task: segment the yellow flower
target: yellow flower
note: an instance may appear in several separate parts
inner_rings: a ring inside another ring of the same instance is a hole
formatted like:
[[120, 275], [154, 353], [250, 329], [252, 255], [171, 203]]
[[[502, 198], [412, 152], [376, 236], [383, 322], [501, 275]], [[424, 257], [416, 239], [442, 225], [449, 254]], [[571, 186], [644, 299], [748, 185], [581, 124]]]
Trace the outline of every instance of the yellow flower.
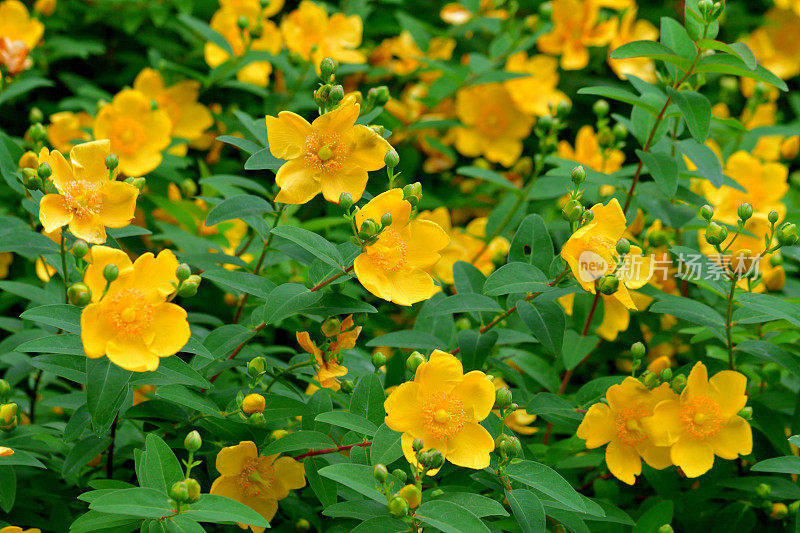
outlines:
[[14, 450], [8, 447], [2, 446], [0, 446], [0, 457], [6, 457], [10, 456], [14, 454]]
[[354, 260], [354, 269], [359, 281], [368, 291], [382, 299], [406, 306], [429, 298], [439, 290], [427, 271], [440, 260], [440, 252], [449, 242], [447, 235], [437, 224], [426, 220], [410, 220], [411, 205], [403, 199], [403, 189], [395, 188], [378, 195], [357, 212], [355, 219], [359, 232], [365, 220], [372, 219], [377, 225], [385, 213], [391, 214], [392, 224], [379, 234], [376, 241], [365, 246], [363, 252]]
[[13, 526], [9, 526], [0, 528], [0, 533], [41, 533], [41, 530], [37, 528], [24, 529], [24, 531], [21, 527]]
[[3, 279], [7, 277], [9, 273], [9, 268], [13, 260], [13, 254], [10, 252], [2, 252], [0, 255], [0, 279]]
[[50, 116], [50, 123], [47, 129], [47, 139], [49, 144], [57, 150], [63, 152], [68, 152], [75, 146], [76, 142], [85, 142], [91, 140], [91, 135], [86, 131], [91, 129], [94, 119], [89, 113], [82, 111], [76, 113], [69, 111], [61, 111]]
[[356, 50], [362, 42], [363, 22], [358, 15], [347, 16], [339, 12], [329, 16], [325, 8], [310, 1], [303, 0], [297, 8], [281, 20], [281, 31], [288, 49], [299, 54], [302, 58], [313, 63], [318, 70], [322, 59], [328, 56], [341, 63], [365, 63], [366, 57]]
[[587, 47], [603, 46], [609, 43], [617, 30], [617, 20], [613, 18], [602, 22], [598, 21], [600, 6], [596, 0], [553, 0], [552, 5], [552, 16], [553, 28], [549, 33], [542, 36], [537, 42], [538, 47], [541, 52], [552, 55], [561, 55], [560, 65], [564, 70], [579, 70], [587, 66], [589, 61], [589, 54]]
[[[225, 447], [217, 454], [216, 467], [221, 476], [214, 481], [209, 494], [219, 495], [235, 500], [252, 508], [268, 521], [272, 520], [278, 508], [278, 501], [288, 496], [290, 490], [305, 487], [304, 465], [289, 457], [278, 457], [278, 455], [260, 456], [255, 444], [251, 441], [244, 441], [235, 446]], [[250, 525], [251, 530], [257, 533], [263, 533], [265, 528]], [[243, 529], [246, 525], [240, 524]]]
[[[448, 3], [440, 10], [440, 17], [444, 22], [454, 25], [460, 25], [465, 23], [472, 19], [475, 15], [471, 10], [459, 3]], [[479, 16], [487, 18], [494, 18], [504, 20], [508, 18], [508, 11], [504, 9], [494, 9], [494, 5], [498, 3], [493, 0], [480, 0], [479, 5]]]
[[[637, 9], [634, 7], [623, 14], [618, 31], [614, 34], [609, 47], [609, 52], [629, 42], [642, 40], [657, 41], [659, 34], [658, 29], [647, 20], [636, 20]], [[613, 59], [609, 58], [608, 63], [620, 79], [626, 80], [629, 74], [651, 83], [656, 82], [656, 73], [655, 64], [652, 59], [646, 58]]]
[[744, 41], [749, 47], [760, 64], [767, 69], [782, 79], [788, 79], [797, 76], [800, 72], [800, 13], [793, 11], [778, 9], [770, 9], [764, 17], [764, 26], [753, 31]]
[[155, 101], [160, 109], [165, 111], [169, 116], [172, 126], [171, 136], [193, 141], [201, 137], [205, 131], [213, 125], [213, 118], [208, 108], [197, 101], [200, 87], [200, 83], [193, 80], [185, 80], [166, 87], [160, 72], [150, 68], [145, 68], [137, 76], [132, 87], [139, 91], [149, 99]]
[[777, 211], [782, 219], [787, 210], [781, 199], [789, 191], [787, 167], [779, 163], [764, 163], [746, 152], [740, 151], [730, 156], [725, 165], [725, 174], [737, 182], [746, 192], [724, 185], [717, 189], [708, 181], [702, 181], [702, 193], [715, 209], [714, 218], [730, 224], [735, 224], [738, 217], [737, 211], [740, 205], [746, 202], [751, 204], [755, 213], [767, 214], [772, 210]]
[[[386, 39], [370, 54], [370, 63], [386, 67], [399, 76], [405, 76], [427, 65], [420, 60], [424, 58], [450, 60], [456, 44], [454, 39], [449, 38], [435, 37], [430, 40], [427, 53], [423, 52], [418, 46], [411, 33], [407, 30], [403, 30], [398, 36]], [[431, 79], [439, 76], [440, 72], [434, 70], [426, 73], [421, 73], [419, 77], [423, 79]]]
[[403, 383], [389, 395], [384, 405], [387, 414], [384, 422], [393, 430], [402, 432], [401, 444], [406, 458], [412, 465], [416, 465], [416, 456], [411, 443], [418, 438], [423, 440], [423, 449], [436, 448], [454, 465], [476, 469], [488, 468], [490, 461], [490, 453], [494, 448], [494, 439], [480, 424], [490, 413], [494, 403], [495, 393], [493, 384], [482, 371], [471, 371], [464, 375], [462, 364], [454, 355], [435, 349], [428, 362], [419, 365], [413, 381]]
[[152, 385], [143, 385], [134, 388], [133, 393], [133, 405], [137, 405], [143, 402], [151, 400], [156, 390], [156, 386]]
[[[618, 201], [615, 197], [607, 205], [597, 204], [590, 210], [594, 216], [593, 220], [577, 230], [564, 245], [560, 256], [568, 263], [575, 278], [584, 289], [595, 294], [595, 280], [607, 274], [615, 273], [618, 266], [618, 258], [616, 252], [616, 245], [625, 232], [626, 224], [625, 217]], [[628, 289], [638, 289], [647, 284], [653, 273], [653, 265], [650, 257], [643, 256], [641, 248], [631, 245], [630, 252], [625, 257], [625, 261], [616, 273], [620, 281], [618, 289], [612, 296], [629, 309], [637, 309]]]
[[132, 185], [109, 178], [109, 171], [105, 164], [105, 159], [111, 153], [108, 139], [77, 145], [70, 151], [70, 163], [57, 151], [50, 152], [44, 147], [39, 156], [39, 164], [47, 162], [52, 170], [52, 180], [59, 194], [47, 194], [41, 199], [39, 207], [39, 218], [46, 232], [51, 232], [67, 224], [73, 235], [90, 243], [101, 244], [106, 241], [105, 227], [120, 228], [128, 225], [133, 218], [139, 190]]
[[709, 380], [705, 366], [698, 361], [691, 371], [685, 388], [678, 399], [665, 400], [655, 406], [652, 418], [643, 421], [654, 442], [660, 446], [671, 446], [670, 455], [672, 463], [681, 468], [689, 478], [698, 477], [712, 468], [715, 455], [731, 460], [740, 455], [748, 455], [752, 450], [752, 431], [748, 422], [737, 414], [745, 406], [747, 399], [746, 393], [747, 378], [736, 371], [720, 371]]
[[[275, 56], [280, 52], [282, 45], [281, 34], [276, 24], [267, 18], [281, 10], [283, 0], [274, 1], [262, 10], [259, 0], [228, 0], [221, 2], [221, 8], [211, 17], [210, 26], [224, 37], [231, 47], [234, 57], [242, 57], [248, 50], [267, 52]], [[238, 70], [237, 77], [239, 81], [263, 87], [267, 87], [272, 69], [271, 63], [263, 60], [248, 62]], [[206, 42], [204, 51], [206, 62], [212, 69], [231, 59], [230, 53], [210, 42]], [[240, 16], [248, 20], [248, 25], [243, 30], [239, 25]]]
[[141, 91], [126, 89], [114, 96], [112, 102], [101, 109], [96, 118], [93, 131], [95, 139], [110, 139], [111, 149], [119, 158], [119, 170], [127, 176], [140, 176], [151, 172], [161, 163], [163, 150], [167, 148], [170, 143], [171, 122], [168, 114], [160, 109], [152, 109], [151, 102]]
[[34, 4], [34, 10], [46, 16], [50, 16], [55, 10], [57, 4], [57, 0], [36, 0]]
[[[176, 304], [167, 302], [167, 298], [174, 292], [177, 285], [176, 270], [179, 264], [172, 251], [164, 250], [154, 257], [152, 253], [145, 253], [131, 263], [130, 259], [123, 251], [103, 246], [94, 246], [91, 250], [90, 264], [84, 275], [84, 282], [92, 291], [92, 301], [81, 313], [81, 337], [85, 354], [90, 358], [98, 358], [106, 355], [111, 362], [127, 370], [138, 372], [152, 371], [158, 368], [160, 358], [174, 355], [187, 343], [191, 334], [185, 310]], [[103, 269], [111, 263], [119, 268], [119, 277], [109, 285], [107, 293]]]
[[611, 473], [620, 480], [632, 486], [635, 482], [635, 477], [641, 473], [641, 458], [653, 468], [662, 469], [670, 465], [670, 449], [665, 445], [658, 445], [650, 436], [647, 430], [646, 422], [658, 405], [671, 401], [677, 401], [677, 396], [665, 382], [651, 391], [635, 378], [627, 377], [621, 384], [611, 386], [606, 393], [607, 404], [599, 402], [591, 406], [577, 430], [577, 437], [586, 440], [587, 448], [592, 449], [608, 444], [605, 453], [606, 463]]
[[504, 82], [505, 86], [518, 108], [526, 113], [536, 116], [542, 116], [552, 114], [550, 110], [562, 102], [570, 103], [569, 98], [557, 88], [559, 77], [557, 70], [558, 62], [555, 58], [545, 55], [536, 55], [529, 58], [525, 50], [510, 55], [505, 66], [506, 71], [516, 73], [524, 73], [530, 75], [526, 77], [513, 79]]
[[322, 115], [309, 124], [305, 119], [290, 111], [281, 111], [277, 117], [267, 116], [266, 121], [270, 150], [275, 157], [288, 160], [276, 173], [276, 182], [281, 189], [276, 198], [277, 203], [304, 204], [321, 192], [328, 201], [338, 203], [340, 195], [344, 192], [349, 193], [354, 201], [358, 201], [365, 190], [369, 172], [385, 167], [384, 158], [392, 146], [368, 127], [356, 123], [360, 112], [360, 106], [353, 97], [347, 97], [336, 109]]
[[598, 172], [611, 174], [620, 170], [625, 158], [624, 154], [621, 150], [611, 149], [602, 150], [599, 144], [598, 138], [591, 126], [585, 125], [580, 128], [576, 136], [574, 149], [565, 139], [558, 143], [558, 155], [563, 159], [574, 161]]
[[28, 50], [34, 49], [41, 39], [44, 32], [44, 26], [38, 19], [30, 17], [28, 10], [24, 4], [17, 0], [6, 0], [0, 3], [0, 38], [6, 38], [13, 42], [20, 41], [25, 45]]
[[447, 233], [451, 241], [441, 252], [441, 259], [433, 266], [434, 275], [443, 282], [449, 284], [454, 283], [453, 272], [453, 266], [458, 261], [470, 262], [483, 273], [488, 276], [495, 268], [494, 260], [505, 256], [508, 252], [510, 244], [504, 237], [495, 237], [488, 245], [484, 242], [486, 231], [487, 218], [483, 217], [475, 219], [464, 228], [452, 228], [450, 214], [446, 207], [439, 207], [432, 211], [426, 211], [419, 213], [417, 220], [427, 220], [435, 223]]
[[354, 348], [358, 337], [363, 327], [355, 325], [351, 314], [343, 320], [336, 331], [328, 332], [328, 337], [336, 337], [336, 340], [330, 341], [324, 353], [313, 341], [308, 332], [296, 332], [296, 338], [299, 345], [309, 353], [313, 355], [318, 366], [317, 380], [321, 387], [339, 391], [340, 386], [337, 378], [344, 376], [348, 373], [348, 369], [338, 363], [337, 355], [342, 350]]
[[466, 127], [455, 129], [455, 147], [463, 155], [470, 157], [484, 156], [490, 161], [502, 164], [507, 167], [512, 166], [522, 153], [522, 140], [529, 136], [533, 120], [531, 116], [520, 112], [506, 87], [501, 83], [490, 83], [461, 88], [456, 95], [456, 113], [458, 118]]

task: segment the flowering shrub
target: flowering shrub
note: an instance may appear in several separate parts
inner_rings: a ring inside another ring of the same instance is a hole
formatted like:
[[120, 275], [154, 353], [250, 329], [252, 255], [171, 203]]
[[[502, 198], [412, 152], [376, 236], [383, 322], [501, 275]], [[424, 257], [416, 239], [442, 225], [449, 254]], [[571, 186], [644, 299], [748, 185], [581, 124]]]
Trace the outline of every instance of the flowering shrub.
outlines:
[[784, 531], [800, 529], [800, 362], [800, 249], [798, 245], [800, 120], [800, 2], [577, 0], [358, 1], [210, 0], [0, 0], [0, 533], [48, 532], [365, 531], [395, 532]]

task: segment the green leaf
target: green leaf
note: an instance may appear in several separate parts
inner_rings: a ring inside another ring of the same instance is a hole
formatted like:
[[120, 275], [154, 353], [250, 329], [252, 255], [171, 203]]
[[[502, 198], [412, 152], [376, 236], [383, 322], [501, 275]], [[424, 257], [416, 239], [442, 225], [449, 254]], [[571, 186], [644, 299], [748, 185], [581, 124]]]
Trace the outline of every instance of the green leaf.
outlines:
[[756, 463], [751, 469], [752, 471], [788, 474], [800, 474], [800, 457], [792, 456], [770, 458]]
[[202, 494], [197, 502], [190, 505], [182, 514], [198, 522], [229, 523], [243, 523], [258, 527], [269, 527], [269, 522], [253, 509], [237, 501], [218, 495]]
[[521, 301], [516, 305], [520, 317], [533, 334], [548, 351], [555, 355], [561, 354], [566, 326], [566, 318], [562, 307], [554, 301], [541, 301], [535, 298], [527, 302]]
[[90, 461], [99, 454], [107, 450], [111, 442], [111, 438], [102, 438], [91, 435], [79, 441], [72, 443], [62, 466], [61, 473], [63, 477], [67, 478], [78, 472]]
[[484, 284], [483, 291], [487, 296], [495, 296], [513, 293], [525, 293], [544, 292], [551, 288], [548, 284], [547, 276], [537, 267], [528, 263], [516, 262], [511, 262], [504, 265], [490, 275]]
[[377, 426], [381, 425], [385, 418], [384, 402], [386, 398], [383, 386], [380, 378], [376, 373], [371, 373], [359, 378], [352, 394], [349, 408], [350, 412], [364, 417]]
[[267, 170], [265, 169], [275, 170], [279, 169], [286, 161], [282, 159], [277, 158], [272, 155], [268, 147], [261, 149], [253, 154], [246, 160], [244, 168], [247, 170]]
[[302, 430], [294, 432], [272, 442], [262, 451], [262, 455], [270, 455], [292, 451], [323, 449], [334, 447], [337, 444], [327, 435], [317, 431]]
[[513, 463], [508, 466], [506, 472], [510, 477], [539, 491], [577, 512], [586, 513], [588, 509], [583, 497], [573, 489], [569, 483], [554, 470], [540, 463], [529, 461], [523, 461], [518, 463]]
[[203, 278], [230, 288], [255, 296], [260, 299], [266, 299], [270, 291], [275, 288], [275, 284], [267, 279], [247, 272], [239, 271], [232, 271], [224, 269], [204, 271], [202, 275]]
[[767, 294], [749, 293], [744, 293], [739, 296], [739, 302], [743, 304], [747, 308], [758, 311], [769, 317], [776, 320], [783, 319], [788, 321], [795, 326], [800, 327], [800, 306], [787, 302], [779, 297]]
[[456, 169], [458, 174], [482, 180], [505, 189], [512, 190], [518, 193], [520, 191], [514, 184], [501, 174], [492, 170], [471, 166], [463, 166]]
[[711, 114], [711, 104], [707, 98], [698, 92], [686, 90], [679, 91], [675, 90], [671, 87], [667, 87], [668, 93], [681, 111], [682, 116], [688, 127], [689, 131], [694, 139], [700, 143], [704, 143], [709, 133]]
[[163, 527], [167, 533], [205, 533], [205, 529], [196, 521], [184, 515], [178, 515], [180, 516], [175, 516], [162, 521]]
[[139, 528], [138, 525], [142, 519], [99, 512], [98, 511], [90, 510], [77, 518], [70, 526], [69, 533], [95, 533], [103, 531], [108, 531], [109, 528], [119, 528], [115, 531], [131, 531]]
[[5, 513], [9, 513], [13, 507], [16, 498], [17, 486], [17, 479], [15, 469], [10, 466], [0, 466], [0, 507]]
[[713, 39], [702, 39], [696, 43], [703, 50], [715, 50], [727, 53], [738, 57], [751, 70], [755, 70], [758, 64], [756, 59], [752, 52], [746, 44], [741, 42], [734, 43], [730, 45]]
[[139, 482], [143, 486], [161, 490], [167, 493], [175, 482], [184, 479], [183, 471], [180, 463], [170, 447], [157, 435], [149, 432], [145, 440], [145, 450], [143, 455], [141, 473], [146, 478]]
[[[363, 495], [384, 505], [386, 504], [386, 496], [378, 491], [378, 485], [373, 476], [373, 467], [369, 465], [346, 463], [340, 463], [319, 469], [319, 474], [324, 477], [335, 481], [358, 492]], [[386, 481], [392, 485], [395, 491], [400, 489], [404, 484], [398, 479], [390, 474]]]
[[0, 289], [5, 292], [19, 296], [34, 303], [41, 304], [50, 304], [57, 303], [59, 298], [57, 293], [53, 293], [27, 283], [8, 281], [4, 280], [0, 282]]
[[0, 467], [21, 466], [26, 466], [45, 469], [45, 465], [30, 453], [20, 450], [15, 450], [14, 455], [8, 456], [0, 457]]
[[511, 242], [508, 257], [508, 263], [521, 262], [531, 264], [543, 272], [548, 272], [555, 255], [553, 243], [546, 225], [541, 216], [537, 214], [532, 214], [525, 217], [519, 226]]
[[764, 340], [747, 339], [736, 345], [735, 350], [747, 353], [765, 361], [776, 363], [792, 373], [796, 376], [800, 376], [800, 364], [795, 357], [768, 341]]
[[413, 330], [408, 330], [404, 331], [396, 331], [375, 338], [367, 342], [367, 346], [371, 347], [380, 346], [425, 350], [429, 351], [437, 348], [441, 349], [443, 344], [442, 340], [432, 334], [421, 331]]
[[503, 310], [495, 300], [487, 296], [473, 293], [464, 293], [450, 296], [441, 299], [425, 310], [425, 316], [437, 316], [448, 315], [457, 313], [478, 312], [486, 311], [489, 312], [502, 312]]
[[260, 217], [267, 213], [272, 212], [273, 208], [267, 201], [260, 197], [252, 195], [244, 194], [231, 197], [224, 200], [215, 206], [208, 214], [205, 221], [206, 226], [212, 226], [221, 222], [234, 219], [239, 219], [250, 216], [255, 216]]
[[81, 308], [73, 305], [63, 304], [52, 304], [31, 308], [21, 313], [20, 318], [58, 328], [69, 333], [80, 334], [80, 324]]
[[280, 226], [272, 229], [271, 233], [277, 236], [293, 242], [325, 263], [335, 268], [342, 270], [344, 260], [340, 252], [335, 245], [323, 237], [313, 232], [294, 226]]
[[332, 411], [318, 414], [315, 418], [315, 421], [326, 423], [341, 427], [366, 435], [374, 435], [378, 428], [376, 425], [362, 416], [354, 413], [339, 411]]
[[[263, 148], [259, 145], [249, 140], [229, 135], [217, 136], [216, 140], [236, 147], [250, 154], [254, 154]], [[203, 183], [206, 178], [204, 178], [199, 181]]]
[[[324, 508], [334, 505], [337, 501], [338, 487], [337, 483], [331, 479], [325, 478], [319, 475], [319, 469], [329, 464], [325, 458], [321, 457], [310, 456], [303, 460], [304, 469], [306, 478], [314, 493], [317, 497]], [[357, 502], [347, 502], [352, 504]]]
[[315, 306], [305, 309], [304, 313], [310, 315], [317, 315], [325, 317], [333, 315], [343, 315], [359, 313], [378, 313], [377, 309], [370, 304], [362, 300], [347, 296], [337, 292], [326, 292]]
[[403, 456], [401, 444], [401, 439], [402, 433], [392, 430], [384, 423], [378, 429], [374, 435], [370, 451], [371, 465], [381, 464], [388, 465]]
[[610, 59], [624, 59], [641, 57], [645, 57], [660, 60], [675, 65], [685, 72], [691, 67], [691, 61], [679, 55], [672, 49], [658, 42], [646, 40], [640, 40], [627, 43], [613, 50], [610, 55]]
[[719, 31], [719, 21], [716, 20], [709, 24], [706, 31], [705, 25], [698, 7], [698, 0], [685, 0], [684, 17], [686, 29], [691, 38], [695, 41], [705, 38], [715, 38]]
[[532, 491], [525, 489], [505, 490], [506, 498], [523, 533], [538, 533], [546, 530], [546, 519], [545, 512], [540, 500]]
[[692, 139], [684, 139], [676, 143], [679, 150], [695, 164], [701, 176], [709, 180], [716, 188], [722, 185], [724, 178], [721, 164], [718, 157], [711, 148]]
[[431, 500], [420, 505], [415, 514], [416, 518], [425, 523], [445, 533], [487, 533], [490, 531], [482, 521], [474, 514], [466, 508], [448, 501], [438, 500]]
[[157, 387], [155, 394], [156, 397], [184, 406], [197, 411], [217, 417], [222, 417], [221, 412], [215, 403], [209, 399], [179, 384], [174, 384]]
[[598, 345], [599, 340], [597, 336], [593, 335], [583, 336], [571, 329], [565, 332], [564, 345], [570, 348], [563, 352], [563, 362], [566, 369], [571, 370], [577, 367], [580, 362]]
[[578, 94], [583, 95], [599, 96], [629, 104], [642, 109], [654, 117], [659, 114], [660, 108], [642, 99], [642, 97], [632, 92], [616, 87], [594, 86], [592, 87], [585, 87], [578, 90]]
[[45, 78], [33, 77], [19, 79], [4, 87], [2, 91], [0, 91], [0, 105], [17, 97], [32, 91], [37, 88], [42, 87], [52, 87], [55, 83]]
[[384, 497], [382, 502], [369, 500], [355, 500], [336, 503], [325, 508], [322, 514], [334, 518], [353, 518], [359, 520], [368, 520], [375, 517], [385, 515], [387, 512], [386, 498]]
[[789, 90], [785, 82], [769, 71], [760, 65], [754, 70], [750, 70], [742, 59], [738, 57], [724, 54], [715, 54], [709, 56], [703, 57], [698, 63], [694, 70], [695, 73], [711, 73], [728, 74], [742, 76], [765, 82], [776, 87], [785, 92]]
[[668, 198], [674, 197], [677, 191], [679, 173], [677, 164], [674, 158], [665, 153], [657, 152], [646, 152], [637, 149], [636, 154], [645, 165], [659, 187]]
[[129, 382], [132, 376], [132, 372], [125, 370], [110, 362], [106, 357], [98, 359], [86, 359], [86, 384], [87, 406], [92, 418], [93, 430], [98, 437], [107, 434], [113, 421], [117, 415], [127, 394]]
[[273, 324], [278, 322], [315, 304], [321, 297], [321, 293], [317, 292], [312, 292], [303, 285], [296, 283], [287, 283], [278, 286], [270, 292], [267, 298], [267, 303], [257, 312], [261, 321], [267, 324]]
[[695, 324], [707, 327], [716, 337], [725, 342], [725, 322], [723, 317], [714, 309], [698, 301], [675, 296], [669, 296], [652, 304], [649, 309], [650, 312], [668, 314]]
[[84, 352], [82, 342], [80, 336], [73, 334], [63, 334], [43, 337], [22, 343], [16, 347], [16, 351], [21, 352], [63, 354], [84, 356]]
[[58, 376], [84, 385], [86, 381], [86, 357], [82, 355], [50, 354], [42, 354], [30, 359], [31, 366]]
[[177, 19], [198, 34], [204, 39], [212, 43], [221, 48], [230, 55], [234, 55], [231, 46], [225, 38], [221, 34], [214, 30], [206, 23], [185, 13], [181, 13], [177, 15]]
[[488, 516], [510, 516], [501, 503], [489, 497], [471, 492], [443, 492], [445, 493], [435, 498], [436, 501], [447, 501], [456, 504], [469, 510], [478, 517], [481, 518]]
[[123, 489], [112, 492], [94, 500], [90, 505], [90, 509], [108, 514], [123, 515], [142, 518], [160, 518], [174, 515], [168, 496], [164, 492], [150, 488], [138, 487], [137, 488]]
[[467, 330], [459, 331], [457, 335], [457, 343], [460, 350], [460, 355], [463, 365], [465, 371], [478, 370], [482, 369], [487, 358], [498, 339], [499, 335], [496, 330], [488, 331], [482, 334], [472, 328]]
[[263, 413], [267, 418], [284, 418], [298, 416], [309, 416], [314, 413], [307, 404], [297, 399], [275, 394], [265, 394], [266, 406]]
[[649, 533], [658, 530], [661, 526], [672, 523], [674, 508], [674, 503], [668, 500], [657, 503], [644, 512], [637, 522], [631, 533]]
[[380, 516], [371, 518], [363, 522], [350, 531], [353, 533], [374, 533], [378, 531], [382, 533], [396, 533], [409, 531], [409, 526], [403, 521], [387, 516]]

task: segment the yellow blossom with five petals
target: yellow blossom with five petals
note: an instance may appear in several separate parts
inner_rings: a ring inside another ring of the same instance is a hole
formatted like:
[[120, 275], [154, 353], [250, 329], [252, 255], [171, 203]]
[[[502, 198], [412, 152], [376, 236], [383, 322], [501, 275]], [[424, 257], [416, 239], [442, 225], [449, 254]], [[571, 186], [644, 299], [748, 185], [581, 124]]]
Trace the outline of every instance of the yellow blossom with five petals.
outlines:
[[16, 0], [5, 0], [0, 3], [0, 38], [6, 38], [13, 42], [22, 42], [28, 50], [34, 49], [41, 39], [44, 33], [44, 26], [37, 18], [31, 17], [26, 6], [23, 2]]
[[282, 19], [280, 28], [288, 49], [298, 54], [304, 59], [313, 63], [318, 70], [322, 58], [329, 57], [341, 63], [361, 64], [366, 61], [365, 55], [356, 50], [362, 42], [363, 22], [358, 15], [347, 16], [341, 13], [329, 15], [324, 7], [308, 0], [303, 0], [297, 8]]
[[570, 99], [561, 91], [557, 89], [559, 79], [557, 59], [546, 55], [536, 55], [529, 57], [524, 50], [510, 55], [506, 62], [505, 70], [514, 73], [525, 73], [529, 76], [508, 80], [503, 83], [519, 109], [529, 114], [540, 117], [545, 115], [554, 114], [551, 109], [556, 107], [561, 102], [570, 103]]
[[577, 70], [585, 68], [589, 62], [589, 53], [587, 48], [603, 46], [609, 43], [617, 30], [617, 19], [613, 18], [600, 22], [599, 15], [601, 4], [596, 0], [553, 0], [552, 5], [552, 17], [553, 27], [551, 31], [538, 39], [537, 46], [541, 52], [552, 55], [561, 55], [560, 62], [562, 68], [566, 70]]

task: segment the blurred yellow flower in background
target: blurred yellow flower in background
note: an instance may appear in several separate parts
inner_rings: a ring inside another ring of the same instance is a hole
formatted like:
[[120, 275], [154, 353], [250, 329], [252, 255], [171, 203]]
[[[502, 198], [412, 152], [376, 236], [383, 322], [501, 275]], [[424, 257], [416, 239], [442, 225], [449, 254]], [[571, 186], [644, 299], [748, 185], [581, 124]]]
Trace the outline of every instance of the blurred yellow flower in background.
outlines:
[[17, 0], [5, 0], [0, 3], [0, 38], [7, 38], [12, 42], [21, 41], [29, 51], [34, 49], [41, 39], [44, 33], [44, 25], [36, 18], [31, 17], [25, 4]]
[[[630, 42], [644, 40], [654, 41], [658, 40], [659, 32], [648, 20], [636, 20], [637, 8], [631, 8], [624, 13], [621, 19], [619, 27], [610, 42], [609, 53], [615, 49]], [[649, 58], [609, 59], [608, 63], [620, 79], [627, 79], [627, 75], [632, 75], [650, 83], [656, 83], [656, 73], [655, 62]]]
[[552, 5], [552, 15], [553, 29], [548, 33], [541, 36], [537, 42], [538, 49], [543, 53], [561, 56], [560, 61], [561, 67], [566, 70], [577, 70], [585, 68], [589, 62], [589, 54], [588, 47], [607, 46], [617, 31], [618, 23], [616, 17], [600, 22], [599, 13], [601, 7], [600, 2], [593, 0], [553, 0]]
[[529, 57], [525, 51], [520, 51], [509, 56], [504, 69], [509, 72], [529, 74], [529, 76], [504, 81], [505, 86], [518, 108], [526, 113], [536, 116], [542, 116], [552, 114], [551, 107], [554, 109], [560, 102], [570, 103], [570, 99], [561, 91], [557, 89], [559, 80], [557, 59], [546, 55], [536, 55]]
[[91, 140], [91, 131], [94, 119], [90, 114], [84, 111], [75, 112], [67, 111], [61, 111], [50, 116], [50, 123], [47, 128], [47, 139], [50, 145], [57, 150], [63, 153], [69, 152], [76, 143], [85, 142]]
[[602, 149], [592, 126], [586, 125], [579, 129], [575, 139], [575, 146], [570, 145], [568, 141], [561, 140], [558, 145], [558, 157], [576, 162], [598, 172], [609, 174], [616, 172], [622, 167], [625, 157], [622, 151], [614, 149]]
[[339, 13], [328, 15], [326, 8], [308, 0], [303, 0], [297, 9], [282, 18], [280, 29], [288, 49], [299, 54], [302, 58], [313, 63], [318, 70], [322, 58], [329, 57], [341, 63], [365, 63], [366, 57], [356, 49], [362, 42], [363, 23], [360, 17], [356, 15], [349, 16]]

